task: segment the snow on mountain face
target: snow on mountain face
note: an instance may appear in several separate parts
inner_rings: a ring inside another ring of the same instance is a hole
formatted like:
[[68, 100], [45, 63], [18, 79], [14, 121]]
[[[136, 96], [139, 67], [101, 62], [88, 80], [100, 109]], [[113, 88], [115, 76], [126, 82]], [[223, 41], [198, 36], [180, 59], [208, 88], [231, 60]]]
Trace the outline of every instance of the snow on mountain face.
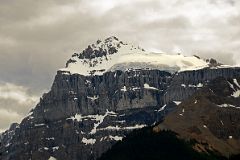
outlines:
[[114, 37], [110, 37], [102, 41], [100, 39], [94, 44], [88, 46], [85, 50], [80, 53], [74, 53], [67, 63], [66, 68], [60, 69], [62, 71], [68, 71], [73, 74], [88, 75], [101, 75], [104, 73], [109, 71], [122, 70], [122, 71], [134, 69], [156, 69], [171, 72], [175, 72], [189, 70], [195, 70], [204, 68], [209, 66], [207, 62], [197, 57], [193, 56], [188, 57], [181, 55], [171, 55], [160, 53], [147, 52], [143, 49], [135, 46], [131, 44], [122, 42], [118, 38]]

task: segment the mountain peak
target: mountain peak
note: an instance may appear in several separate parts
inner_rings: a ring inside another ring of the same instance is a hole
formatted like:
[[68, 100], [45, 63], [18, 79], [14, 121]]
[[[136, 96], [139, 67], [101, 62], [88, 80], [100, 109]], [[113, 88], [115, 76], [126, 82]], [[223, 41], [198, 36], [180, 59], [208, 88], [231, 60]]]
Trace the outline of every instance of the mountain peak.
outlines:
[[118, 41], [120, 40], [115, 36], [111, 36], [107, 38], [106, 37], [105, 42], [109, 42]]
[[75, 53], [71, 56], [73, 57], [78, 56], [80, 60], [81, 59], [93, 59], [96, 57], [101, 57], [105, 56], [109, 54], [110, 55], [116, 53], [122, 48], [126, 48], [127, 45], [129, 50], [139, 49], [140, 50], [144, 50], [139, 47], [135, 47], [134, 45], [118, 40], [120, 39], [114, 36], [112, 36], [102, 40], [98, 40], [94, 43], [90, 45], [80, 53]]
[[88, 63], [89, 65], [89, 67], [95, 67], [99, 61], [100, 65], [102, 62], [102, 61], [111, 59], [109, 56], [119, 52], [129, 53], [135, 50], [136, 51], [144, 52], [144, 49], [137, 47], [133, 45], [119, 40], [120, 39], [114, 36], [112, 36], [102, 40], [98, 40], [94, 43], [90, 45], [80, 53], [74, 53], [71, 58], [67, 61], [66, 67], [69, 67], [70, 64], [75, 63], [79, 60], [83, 60], [84, 65], [85, 64]]
[[206, 61], [197, 56], [185, 56], [181, 54], [172, 55], [161, 53], [146, 52], [145, 50], [138, 46], [132, 45], [134, 44], [124, 42], [115, 37], [114, 35], [103, 40], [98, 40], [94, 43], [90, 45], [80, 53], [74, 53], [71, 58], [67, 61], [66, 68], [60, 69], [60, 70], [65, 72], [69, 72], [73, 74], [90, 75], [101, 75], [106, 72], [110, 71], [121, 70], [123, 71], [135, 69], [155, 69], [165, 71], [172, 73], [181, 71], [203, 69], [201, 68], [211, 67], [209, 61]]

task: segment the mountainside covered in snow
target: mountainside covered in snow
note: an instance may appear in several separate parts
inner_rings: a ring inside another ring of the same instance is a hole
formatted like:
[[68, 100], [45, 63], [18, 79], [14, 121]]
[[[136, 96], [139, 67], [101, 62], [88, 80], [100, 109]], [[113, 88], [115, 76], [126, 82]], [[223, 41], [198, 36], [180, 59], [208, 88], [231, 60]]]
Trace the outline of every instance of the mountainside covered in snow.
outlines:
[[[162, 120], [169, 114], [178, 109], [178, 105], [215, 79], [221, 77], [228, 79], [235, 79], [240, 76], [240, 68], [222, 65], [213, 60], [204, 61], [196, 56], [188, 57], [181, 55], [172, 55], [152, 53], [147, 52], [139, 47], [121, 41], [115, 37], [111, 37], [102, 41], [98, 40], [96, 44], [90, 45], [80, 53], [74, 53], [67, 63], [65, 68], [58, 70], [50, 91], [42, 96], [38, 104], [20, 124], [15, 124], [1, 136], [0, 155], [0, 159], [7, 160], [22, 160], [29, 159], [46, 160], [52, 158], [59, 160], [94, 160], [99, 157], [115, 143], [122, 140], [129, 133], [135, 129], [153, 125]], [[240, 89], [233, 84], [234, 90], [233, 97], [238, 98]]]
[[196, 56], [191, 56], [187, 57], [180, 54], [178, 55], [170, 55], [162, 53], [158, 53], [148, 52], [138, 46], [124, 42], [115, 37], [110, 37], [102, 41], [98, 40], [95, 44], [90, 45], [84, 50], [80, 53], [74, 53], [67, 63], [66, 68], [60, 70], [65, 71], [70, 71], [70, 73], [77, 73], [83, 75], [101, 75], [106, 72], [119, 70], [124, 71], [134, 69], [146, 69], [151, 70], [155, 69], [159, 70], [166, 71], [173, 73], [178, 71], [193, 70], [201, 69], [209, 66], [209, 62], [203, 60]]

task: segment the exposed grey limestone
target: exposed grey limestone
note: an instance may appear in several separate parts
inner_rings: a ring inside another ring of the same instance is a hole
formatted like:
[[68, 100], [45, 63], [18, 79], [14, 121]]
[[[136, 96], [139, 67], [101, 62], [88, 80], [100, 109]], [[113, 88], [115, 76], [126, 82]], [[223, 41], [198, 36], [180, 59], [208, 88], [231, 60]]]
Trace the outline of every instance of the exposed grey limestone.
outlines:
[[[59, 71], [56, 76], [50, 91], [43, 95], [36, 107], [20, 124], [13, 126], [1, 136], [0, 159], [5, 160], [21, 160], [30, 159], [47, 160], [51, 155], [59, 160], [79, 160], [94, 160], [120, 139], [134, 129], [153, 124], [162, 120], [167, 113], [173, 110], [177, 105], [171, 101], [181, 101], [193, 94], [199, 88], [200, 88], [209, 81], [217, 77], [222, 77], [231, 78], [240, 74], [240, 68], [223, 68], [221, 69], [206, 69], [195, 71], [188, 71], [175, 74], [157, 70], [136, 70], [108, 72], [100, 76], [84, 76], [67, 72]], [[168, 104], [165, 108], [163, 104]]]

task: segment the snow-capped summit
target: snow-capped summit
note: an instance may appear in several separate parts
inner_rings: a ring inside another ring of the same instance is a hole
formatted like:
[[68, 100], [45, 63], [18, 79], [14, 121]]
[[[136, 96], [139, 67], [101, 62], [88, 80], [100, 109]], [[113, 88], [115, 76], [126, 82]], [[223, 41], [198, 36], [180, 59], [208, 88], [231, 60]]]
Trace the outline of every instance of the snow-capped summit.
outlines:
[[59, 70], [64, 71], [68, 71], [73, 74], [75, 73], [83, 75], [101, 75], [108, 71], [122, 70], [141, 69], [156, 69], [171, 72], [176, 72], [180, 71], [201, 69], [209, 66], [209, 63], [195, 56], [189, 56], [189, 57], [178, 54], [179, 55], [171, 55], [160, 53], [155, 53], [146, 51], [140, 47], [129, 43], [124, 42], [120, 40], [117, 37], [113, 36], [102, 40], [97, 40], [96, 43], [90, 45], [84, 50], [80, 53], [74, 53], [67, 63], [65, 68]]
[[[144, 50], [139, 47], [134, 47], [133, 45], [120, 41], [117, 37], [113, 36], [108, 38], [107, 38], [104, 40], [97, 40], [96, 43], [90, 45], [89, 44], [87, 48], [80, 53], [75, 53], [73, 54], [71, 59], [70, 60], [67, 64], [67, 67], [69, 63], [74, 62], [74, 58], [75, 60], [80, 59], [84, 59], [90, 61], [92, 61], [93, 62], [88, 64], [90, 64], [90, 67], [92, 67], [96, 66], [96, 60], [98, 57], [100, 61], [104, 60], [104, 59], [108, 60], [109, 56], [113, 54], [117, 53], [120, 51], [121, 53], [125, 52], [122, 50], [125, 50], [130, 53], [135, 51], [136, 53], [136, 50], [141, 52], [144, 51]], [[77, 59], [75, 58], [76, 56], [77, 58]]]

